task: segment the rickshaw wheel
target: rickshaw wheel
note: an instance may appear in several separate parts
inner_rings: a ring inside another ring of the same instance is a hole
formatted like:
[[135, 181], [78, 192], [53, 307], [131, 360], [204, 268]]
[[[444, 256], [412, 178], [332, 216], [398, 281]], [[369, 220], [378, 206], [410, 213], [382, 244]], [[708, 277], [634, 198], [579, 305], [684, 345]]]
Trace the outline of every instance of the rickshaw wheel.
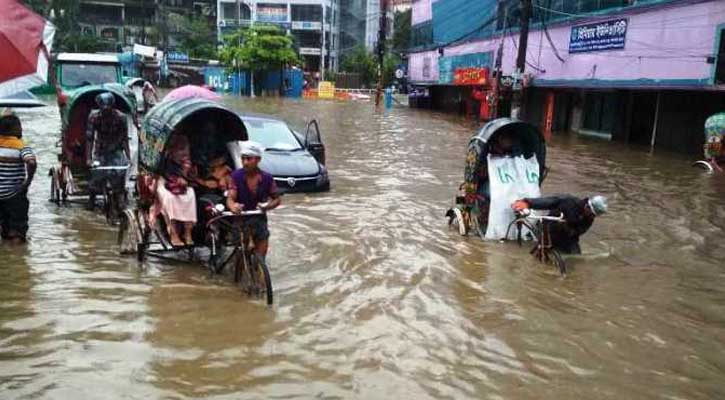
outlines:
[[557, 250], [553, 249], [546, 250], [546, 256], [548, 263], [549, 263], [557, 268], [559, 272], [562, 277], [566, 277], [567, 271], [567, 267], [566, 263], [563, 258]]
[[692, 165], [693, 167], [697, 167], [709, 173], [713, 173], [714, 169], [712, 165], [708, 162], [703, 160], [695, 161]]
[[132, 254], [138, 251], [139, 245], [143, 239], [140, 226], [134, 211], [130, 209], [126, 209], [120, 216], [119, 227], [117, 242], [121, 254]]
[[59, 206], [61, 201], [61, 192], [60, 188], [58, 172], [56, 168], [50, 168], [49, 175], [51, 178], [50, 197], [50, 201], [54, 203]]

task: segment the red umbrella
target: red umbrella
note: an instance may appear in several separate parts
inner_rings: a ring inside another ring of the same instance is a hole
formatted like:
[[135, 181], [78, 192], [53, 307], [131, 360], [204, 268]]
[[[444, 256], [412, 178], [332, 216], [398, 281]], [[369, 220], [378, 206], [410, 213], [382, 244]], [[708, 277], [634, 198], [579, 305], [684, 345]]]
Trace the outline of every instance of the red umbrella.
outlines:
[[30, 10], [16, 0], [0, 0], [0, 51], [2, 58], [0, 65], [0, 97], [7, 96], [46, 83], [49, 61], [49, 56], [55, 29], [52, 24]]
[[201, 98], [216, 101], [220, 99], [220, 96], [212, 91], [204, 87], [193, 85], [186, 85], [173, 90], [167, 94], [164, 98], [164, 100], [173, 100], [189, 98]]

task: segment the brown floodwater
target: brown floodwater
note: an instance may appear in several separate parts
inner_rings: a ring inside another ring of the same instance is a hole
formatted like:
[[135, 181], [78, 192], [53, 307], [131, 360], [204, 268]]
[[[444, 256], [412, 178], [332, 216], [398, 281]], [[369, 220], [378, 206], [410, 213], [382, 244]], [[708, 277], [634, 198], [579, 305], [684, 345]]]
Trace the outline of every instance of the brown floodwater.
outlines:
[[512, 244], [487, 243], [449, 231], [444, 216], [462, 178], [465, 147], [474, 127], [452, 116], [402, 108], [377, 113], [369, 103], [227, 99], [233, 108], [277, 115], [298, 126], [311, 116], [320, 119], [333, 187], [329, 193], [284, 196], [284, 207], [271, 214], [271, 264], [276, 304], [271, 309], [242, 295], [226, 278], [211, 278], [200, 267], [150, 260], [141, 266], [132, 258], [119, 256], [115, 246], [116, 232], [102, 217], [79, 208], [59, 208], [48, 202], [49, 180], [45, 173], [55, 160], [59, 118], [55, 106], [21, 112], [28, 140], [40, 156], [39, 173], [31, 189], [31, 240], [26, 248], [0, 247], [0, 398], [91, 399], [205, 398], [224, 399], [296, 398], [493, 399], [712, 399], [725, 396], [725, 175], [707, 176], [690, 167], [689, 157], [631, 149], [622, 145], [567, 136], [556, 137], [548, 148], [551, 172], [542, 190], [546, 193], [603, 193], [610, 197], [611, 213], [599, 219], [583, 240], [584, 255], [569, 259], [572, 271], [566, 280], [534, 261], [526, 249]]

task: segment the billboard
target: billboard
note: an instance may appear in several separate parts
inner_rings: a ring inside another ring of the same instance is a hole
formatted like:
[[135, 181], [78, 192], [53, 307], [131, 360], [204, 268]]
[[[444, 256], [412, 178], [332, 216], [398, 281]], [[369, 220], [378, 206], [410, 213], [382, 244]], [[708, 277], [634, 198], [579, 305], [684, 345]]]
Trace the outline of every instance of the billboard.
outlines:
[[569, 48], [569, 53], [578, 53], [598, 51], [624, 49], [628, 22], [626, 18], [617, 19], [583, 25], [573, 26], [571, 29]]
[[287, 22], [287, 5], [270, 5], [257, 5], [257, 21], [262, 22], [267, 22], [276, 23]]

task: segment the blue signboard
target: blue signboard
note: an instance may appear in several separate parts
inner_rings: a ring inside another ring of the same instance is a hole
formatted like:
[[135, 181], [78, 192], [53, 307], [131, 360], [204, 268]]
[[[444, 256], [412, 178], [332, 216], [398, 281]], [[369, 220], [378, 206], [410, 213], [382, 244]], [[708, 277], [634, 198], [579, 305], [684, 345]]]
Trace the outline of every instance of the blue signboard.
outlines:
[[176, 51], [169, 51], [167, 55], [167, 61], [170, 63], [187, 63], [189, 62], [189, 58], [188, 54], [182, 52]]
[[578, 53], [607, 50], [624, 49], [628, 23], [628, 19], [624, 18], [576, 26], [571, 27], [571, 32], [569, 48], [569, 53]]
[[481, 53], [476, 53], [461, 55], [440, 57], [438, 61], [439, 65], [439, 84], [451, 84], [454, 79], [455, 70], [459, 68], [466, 68], [477, 67], [482, 68], [486, 67], [490, 68], [492, 60], [492, 52], [485, 52]]

